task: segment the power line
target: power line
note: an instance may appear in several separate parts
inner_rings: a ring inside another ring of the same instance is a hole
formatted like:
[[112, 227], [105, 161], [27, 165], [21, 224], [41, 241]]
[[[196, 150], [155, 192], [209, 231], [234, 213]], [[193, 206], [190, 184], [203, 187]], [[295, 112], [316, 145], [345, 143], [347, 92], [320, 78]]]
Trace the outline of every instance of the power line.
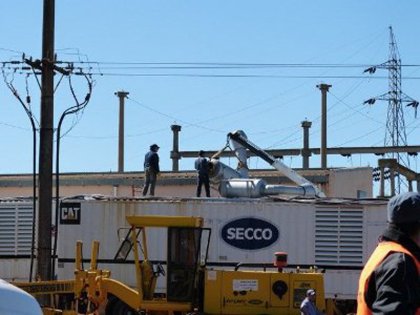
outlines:
[[[337, 97], [337, 96], [330, 92], [331, 95], [335, 98], [341, 103], [354, 112], [355, 112], [363, 116], [368, 119], [377, 123], [383, 125], [383, 123], [364, 113], [356, 108], [352, 107], [341, 99]], [[363, 104], [359, 104], [359, 107], [364, 107]], [[334, 124], [343, 120], [343, 119], [336, 121]]]
[[[229, 70], [263, 70], [284, 68], [295, 69], [317, 69], [321, 68], [334, 69], [347, 69], [351, 68], [372, 69], [376, 67], [365, 64], [327, 64], [305, 63], [232, 63], [215, 62], [213, 63], [199, 62], [180, 62], [176, 63], [164, 62], [109, 62], [83, 61], [79, 59], [79, 61], [58, 61], [55, 63], [67, 65], [61, 69], [68, 71], [72, 71], [75, 75], [89, 72], [90, 75], [101, 76], [140, 77], [192, 77], [215, 78], [274, 78], [297, 79], [365, 79], [364, 75], [346, 75], [342, 74], [330, 75], [311, 75], [305, 74], [299, 75], [283, 74], [237, 73], [202, 73], [196, 72], [184, 73], [181, 71], [190, 70], [214, 70], [218, 71]], [[4, 68], [15, 73], [24, 73], [32, 70], [31, 67], [25, 66], [26, 61], [13, 60], [11, 61], [0, 61]], [[141, 72], [131, 72], [137, 70], [151, 71], [160, 70], [172, 70], [176, 72], [161, 72], [157, 73]], [[402, 78], [408, 80], [419, 80], [420, 76], [409, 76]], [[400, 67], [420, 67], [420, 64], [405, 64]], [[383, 76], [377, 76], [372, 79], [379, 80], [387, 79], [389, 77]], [[119, 71], [101, 71], [106, 70], [121, 70]], [[34, 72], [35, 76], [41, 72]]]
[[363, 134], [355, 138], [349, 140], [340, 144], [341, 145], [336, 146], [337, 148], [343, 146], [348, 143], [350, 143], [363, 138], [377, 131], [382, 129], [384, 127], [382, 126], [379, 127]]
[[[367, 77], [360, 75], [321, 75], [323, 76], [315, 75], [281, 75], [259, 74], [209, 74], [187, 73], [133, 73], [111, 72], [91, 72], [91, 75], [96, 76], [102, 76], [125, 77], [172, 77], [211, 78], [263, 78], [286, 79], [353, 79], [364, 79]], [[409, 77], [404, 77], [401, 79], [408, 80], [420, 80], [420, 76], [413, 76]], [[384, 76], [377, 76], [370, 79], [377, 80], [381, 80], [388, 79], [388, 77]]]
[[132, 98], [127, 96], [127, 99], [147, 109], [160, 115], [174, 120], [174, 121], [178, 121], [186, 125], [185, 127], [193, 126], [198, 128], [205, 129], [211, 131], [225, 133], [225, 131], [216, 129], [210, 128], [194, 123], [179, 119], [171, 115], [166, 114], [142, 103], [133, 99]]
[[23, 130], [28, 131], [32, 130], [30, 128], [26, 128], [19, 126], [14, 125], [2, 122], [0, 122], [0, 125], [7, 126], [7, 127]]
[[[191, 67], [215, 67], [217, 68], [224, 67], [228, 68], [233, 67], [245, 68], [249, 67], [252, 68], [256, 67], [269, 68], [360, 68], [364, 69], [373, 65], [371, 64], [347, 64], [343, 63], [339, 64], [317, 63], [240, 63], [218, 62], [126, 62], [104, 61], [63, 61], [63, 63], [83, 64], [90, 63], [88, 64], [107, 65], [125, 66], [142, 67], [168, 68]], [[402, 64], [401, 67], [420, 67], [420, 64]]]

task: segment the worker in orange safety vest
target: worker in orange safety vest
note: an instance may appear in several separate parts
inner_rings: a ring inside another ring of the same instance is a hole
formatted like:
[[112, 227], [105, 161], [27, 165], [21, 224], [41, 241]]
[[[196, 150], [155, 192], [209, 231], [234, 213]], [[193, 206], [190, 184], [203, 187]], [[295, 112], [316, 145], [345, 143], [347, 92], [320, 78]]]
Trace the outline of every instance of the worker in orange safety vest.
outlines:
[[359, 281], [357, 315], [381, 314], [410, 315], [420, 315], [420, 193], [409, 192], [395, 196], [388, 202], [387, 211], [388, 226], [381, 237], [380, 242], [363, 269]]

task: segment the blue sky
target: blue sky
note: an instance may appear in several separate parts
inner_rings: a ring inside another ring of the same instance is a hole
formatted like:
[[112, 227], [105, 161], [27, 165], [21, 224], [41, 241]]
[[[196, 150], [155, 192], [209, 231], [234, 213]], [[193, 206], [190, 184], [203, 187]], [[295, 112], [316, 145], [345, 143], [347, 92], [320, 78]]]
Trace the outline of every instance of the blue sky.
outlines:
[[[308, 65], [376, 65], [388, 60], [389, 26], [393, 27], [403, 65], [420, 65], [419, 28], [417, 22], [420, 2], [416, 1], [268, 1], [138, 1], [56, 0], [55, 50], [59, 61], [82, 61], [86, 72], [92, 72], [95, 83], [90, 102], [81, 116], [66, 118], [63, 127], [64, 136], [61, 141], [60, 164], [62, 172], [97, 172], [117, 170], [118, 126], [118, 98], [113, 94], [121, 89], [131, 93], [126, 101], [125, 142], [125, 171], [142, 171], [143, 156], [151, 143], [160, 144], [161, 170], [170, 170], [172, 165], [169, 155], [172, 145], [171, 124], [181, 124], [180, 150], [217, 150], [224, 147], [228, 131], [243, 129], [251, 140], [263, 148], [300, 148], [302, 144], [301, 120], [312, 121], [310, 147], [320, 147], [320, 92], [315, 85], [322, 83], [332, 84], [328, 99], [328, 147], [349, 146], [382, 146], [384, 142], [387, 102], [377, 102], [371, 106], [362, 104], [366, 99], [388, 92], [387, 71], [379, 70], [373, 75], [362, 74], [364, 67], [308, 67]], [[22, 53], [35, 59], [42, 57], [42, 1], [16, 1], [0, 3], [1, 12], [0, 61], [21, 60]], [[0, 155], [0, 174], [30, 173], [32, 169], [32, 133], [27, 116], [4, 82], [0, 79], [0, 144], [3, 149]], [[22, 96], [31, 95], [33, 114], [39, 119], [39, 89], [33, 76], [27, 77], [17, 71], [14, 75], [13, 84]], [[414, 99], [420, 100], [420, 66], [402, 68], [402, 90]], [[350, 158], [330, 156], [327, 163], [330, 167], [376, 166], [377, 156], [354, 155]], [[55, 127], [62, 112], [73, 104], [67, 80], [63, 79], [55, 93]], [[416, 119], [411, 107], [404, 110], [408, 145], [417, 145], [420, 134], [420, 118]], [[74, 76], [72, 80], [76, 94], [83, 98], [86, 92], [86, 85], [82, 77]], [[165, 63], [166, 67], [159, 69], [145, 69], [140, 63]], [[286, 157], [283, 162], [294, 167], [301, 167], [301, 159]], [[212, 67], [204, 69], [209, 64], [246, 64], [248, 67]], [[251, 167], [269, 167], [262, 161], [254, 158], [250, 161]], [[183, 159], [181, 169], [193, 169], [193, 160]], [[313, 156], [309, 164], [319, 168], [319, 157]], [[302, 64], [307, 66], [290, 68], [278, 64]], [[416, 159], [412, 159], [410, 167], [419, 172]], [[11, 70], [5, 69], [9, 81], [13, 76]], [[196, 67], [184, 67], [194, 62]], [[233, 167], [237, 162], [228, 160]]]

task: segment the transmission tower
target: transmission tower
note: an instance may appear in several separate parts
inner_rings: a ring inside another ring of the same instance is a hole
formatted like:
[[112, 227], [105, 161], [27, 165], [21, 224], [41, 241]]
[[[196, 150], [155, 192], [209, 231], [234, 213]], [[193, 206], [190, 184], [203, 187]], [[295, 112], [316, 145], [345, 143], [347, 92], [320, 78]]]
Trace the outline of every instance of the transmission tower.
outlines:
[[[415, 110], [416, 115], [419, 103], [401, 91], [401, 61], [394, 33], [391, 25], [389, 28], [389, 60], [379, 65], [370, 67], [364, 71], [372, 74], [376, 72], [376, 69], [383, 69], [388, 70], [388, 92], [368, 100], [363, 103], [373, 105], [376, 100], [388, 101], [386, 128], [384, 142], [384, 146], [407, 146], [407, 139], [404, 115], [403, 103], [408, 103], [407, 106], [412, 106]], [[398, 163], [408, 168], [410, 167], [410, 161], [408, 153], [391, 152], [393, 153], [388, 153], [388, 157], [396, 159]], [[402, 178], [398, 175], [395, 188], [398, 193], [400, 193], [403, 182]]]

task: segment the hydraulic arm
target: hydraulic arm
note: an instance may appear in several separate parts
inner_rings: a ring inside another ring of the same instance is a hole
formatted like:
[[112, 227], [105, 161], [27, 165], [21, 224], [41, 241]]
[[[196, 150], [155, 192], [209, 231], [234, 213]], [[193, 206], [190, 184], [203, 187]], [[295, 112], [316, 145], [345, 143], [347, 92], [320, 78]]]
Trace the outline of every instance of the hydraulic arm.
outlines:
[[322, 197], [326, 196], [319, 190], [317, 186], [305, 178], [301, 176], [296, 172], [274, 157], [253, 143], [249, 140], [247, 138], [243, 131], [239, 130], [228, 134], [229, 138], [255, 154], [287, 177], [295, 183], [304, 188], [307, 195], [312, 194], [311, 190], [313, 190], [315, 196]]

